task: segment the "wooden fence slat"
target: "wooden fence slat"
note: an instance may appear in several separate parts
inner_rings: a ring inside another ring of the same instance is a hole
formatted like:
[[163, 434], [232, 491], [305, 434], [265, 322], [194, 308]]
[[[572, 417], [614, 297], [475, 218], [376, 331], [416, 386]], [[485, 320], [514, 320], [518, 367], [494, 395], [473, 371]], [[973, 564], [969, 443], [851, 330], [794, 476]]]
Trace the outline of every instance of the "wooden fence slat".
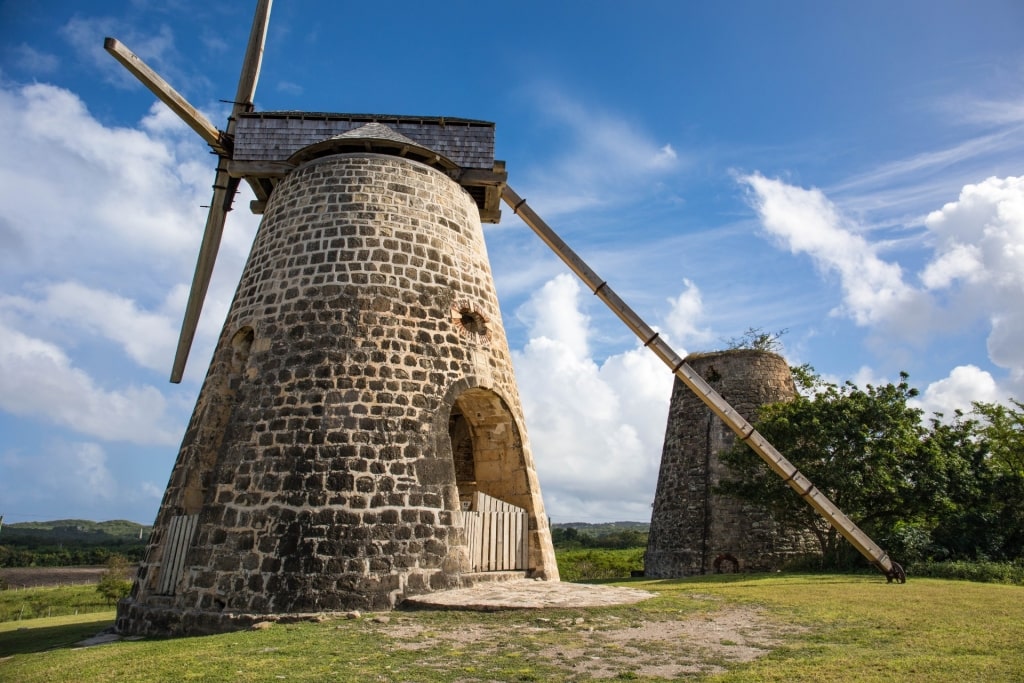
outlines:
[[479, 492], [474, 492], [471, 510], [464, 513], [466, 533], [472, 571], [497, 571], [524, 570], [528, 565], [528, 513], [521, 508]]
[[168, 530], [169, 539], [165, 546], [165, 555], [162, 565], [158, 589], [159, 594], [173, 595], [175, 588], [183, 573], [187, 552], [190, 546], [192, 538], [198, 523], [198, 514], [172, 517]]

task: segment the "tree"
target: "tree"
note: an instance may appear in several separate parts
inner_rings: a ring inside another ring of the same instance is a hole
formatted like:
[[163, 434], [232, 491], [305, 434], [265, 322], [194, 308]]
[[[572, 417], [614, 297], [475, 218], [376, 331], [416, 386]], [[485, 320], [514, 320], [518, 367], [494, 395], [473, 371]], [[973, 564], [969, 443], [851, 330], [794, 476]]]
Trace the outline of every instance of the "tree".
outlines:
[[133, 568], [125, 557], [118, 555], [111, 555], [106, 563], [107, 569], [101, 577], [96, 589], [105, 599], [109, 605], [129, 595], [132, 587], [132, 582], [129, 576]]
[[[1011, 399], [1008, 405], [978, 403], [974, 405], [974, 417], [964, 421], [971, 425], [967, 434], [959, 438], [960, 448], [953, 448], [947, 441], [939, 446], [946, 451], [960, 453], [960, 460], [950, 462], [949, 485], [951, 507], [940, 519], [933, 533], [934, 541], [950, 559], [977, 560], [1011, 560], [1024, 557], [1024, 403]], [[949, 435], [951, 427], [935, 427], [935, 435]]]
[[[807, 366], [793, 370], [800, 394], [793, 400], [762, 407], [755, 428], [871, 537], [891, 536], [909, 521], [928, 525], [927, 512], [938, 489], [943, 489], [939, 449], [922, 447], [928, 430], [921, 423], [922, 412], [907, 404], [918, 392], [907, 384], [908, 375], [901, 373], [899, 383], [862, 389], [848, 382], [840, 386], [824, 381]], [[720, 491], [765, 507], [778, 522], [810, 531], [817, 537], [825, 564], [843, 567], [857, 556], [836, 531], [760, 461], [747, 446], [741, 444], [721, 456], [735, 477], [721, 484]]]

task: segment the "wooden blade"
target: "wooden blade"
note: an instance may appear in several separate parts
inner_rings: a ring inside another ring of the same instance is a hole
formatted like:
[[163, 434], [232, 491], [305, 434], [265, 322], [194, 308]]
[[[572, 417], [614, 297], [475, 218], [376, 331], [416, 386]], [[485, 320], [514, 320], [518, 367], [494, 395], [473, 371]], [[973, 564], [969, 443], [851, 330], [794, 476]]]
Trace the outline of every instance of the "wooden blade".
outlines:
[[161, 77], [123, 44], [114, 38], [106, 37], [104, 43], [104, 48], [173, 111], [217, 152], [223, 154], [227, 152], [224, 147], [223, 134], [200, 112], [194, 107]]
[[225, 159], [221, 159], [216, 173], [213, 194], [192, 284], [180, 333], [175, 357], [170, 378], [171, 383], [180, 383], [194, 338], [220, 244], [227, 212], [231, 209], [231, 205], [240, 180], [230, 177], [227, 172]]
[[259, 76], [269, 20], [272, 0], [259, 0], [254, 16], [234, 103], [233, 114], [252, 109], [256, 87]]

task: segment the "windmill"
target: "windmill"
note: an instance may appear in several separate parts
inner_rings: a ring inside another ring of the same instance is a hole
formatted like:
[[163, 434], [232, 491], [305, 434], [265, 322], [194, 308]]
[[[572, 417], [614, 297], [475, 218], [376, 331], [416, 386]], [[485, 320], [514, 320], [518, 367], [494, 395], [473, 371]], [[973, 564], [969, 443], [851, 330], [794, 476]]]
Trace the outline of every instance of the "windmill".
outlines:
[[143, 634], [191, 634], [229, 630], [262, 620], [344, 609], [390, 609], [410, 595], [520, 576], [558, 580], [558, 572], [480, 223], [500, 221], [500, 201], [509, 205], [660, 358], [777, 471], [892, 579], [897, 567], [695, 374], [508, 186], [504, 163], [494, 159], [494, 123], [447, 117], [253, 111], [253, 99], [270, 13], [270, 0], [259, 0], [227, 129], [220, 131], [126, 47], [109, 37], [104, 47], [200, 135], [218, 157], [214, 192], [170, 381], [181, 381], [227, 214], [242, 178], [257, 195], [250, 208], [263, 216], [166, 490], [132, 594], [118, 606], [118, 630]]

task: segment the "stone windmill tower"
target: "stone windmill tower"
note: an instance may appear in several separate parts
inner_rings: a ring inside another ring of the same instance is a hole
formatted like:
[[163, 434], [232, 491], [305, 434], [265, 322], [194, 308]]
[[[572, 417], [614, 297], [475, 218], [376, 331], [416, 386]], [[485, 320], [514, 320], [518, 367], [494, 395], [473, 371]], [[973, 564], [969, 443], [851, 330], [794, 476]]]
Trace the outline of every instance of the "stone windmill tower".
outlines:
[[[644, 566], [645, 577], [664, 578], [745, 570], [770, 570], [779, 568], [788, 557], [816, 552], [813, 538], [775, 523], [766, 511], [715, 491], [717, 486], [729, 475], [718, 455], [732, 447], [738, 437], [679, 379], [673, 388]], [[765, 350], [738, 349], [713, 353], [692, 354], [685, 359], [692, 369], [713, 387], [745, 418], [753, 420], [760, 405], [792, 399], [797, 392], [786, 359]]]
[[191, 634], [229, 630], [259, 620], [354, 608], [387, 609], [410, 595], [465, 585], [502, 569], [556, 581], [558, 574], [480, 225], [498, 221], [503, 200], [701, 399], [891, 579], [898, 566], [769, 445], [581, 260], [508, 185], [503, 163], [494, 159], [494, 124], [454, 118], [253, 111], [253, 103], [271, 2], [259, 0], [229, 124], [220, 131], [120, 42], [108, 37], [104, 47], [199, 134], [218, 157], [213, 196], [171, 377], [180, 382], [211, 275], [227, 210], [242, 179], [258, 197], [250, 208], [264, 215], [178, 455], [132, 594], [118, 606], [118, 630], [143, 634]]
[[226, 131], [219, 131], [114, 38], [105, 47], [202, 135], [219, 157], [210, 212], [171, 380], [180, 382], [225, 220], [239, 182], [246, 179], [258, 198], [252, 209], [264, 214], [169, 481], [132, 594], [118, 608], [120, 631], [147, 634], [204, 633], [236, 628], [269, 616], [349, 609], [389, 609], [408, 595], [467, 585], [500, 571], [558, 580], [553, 551], [480, 223], [497, 222], [504, 163], [494, 159], [494, 124], [467, 119], [251, 111], [270, 7], [266, 0], [258, 5], [234, 109]]

